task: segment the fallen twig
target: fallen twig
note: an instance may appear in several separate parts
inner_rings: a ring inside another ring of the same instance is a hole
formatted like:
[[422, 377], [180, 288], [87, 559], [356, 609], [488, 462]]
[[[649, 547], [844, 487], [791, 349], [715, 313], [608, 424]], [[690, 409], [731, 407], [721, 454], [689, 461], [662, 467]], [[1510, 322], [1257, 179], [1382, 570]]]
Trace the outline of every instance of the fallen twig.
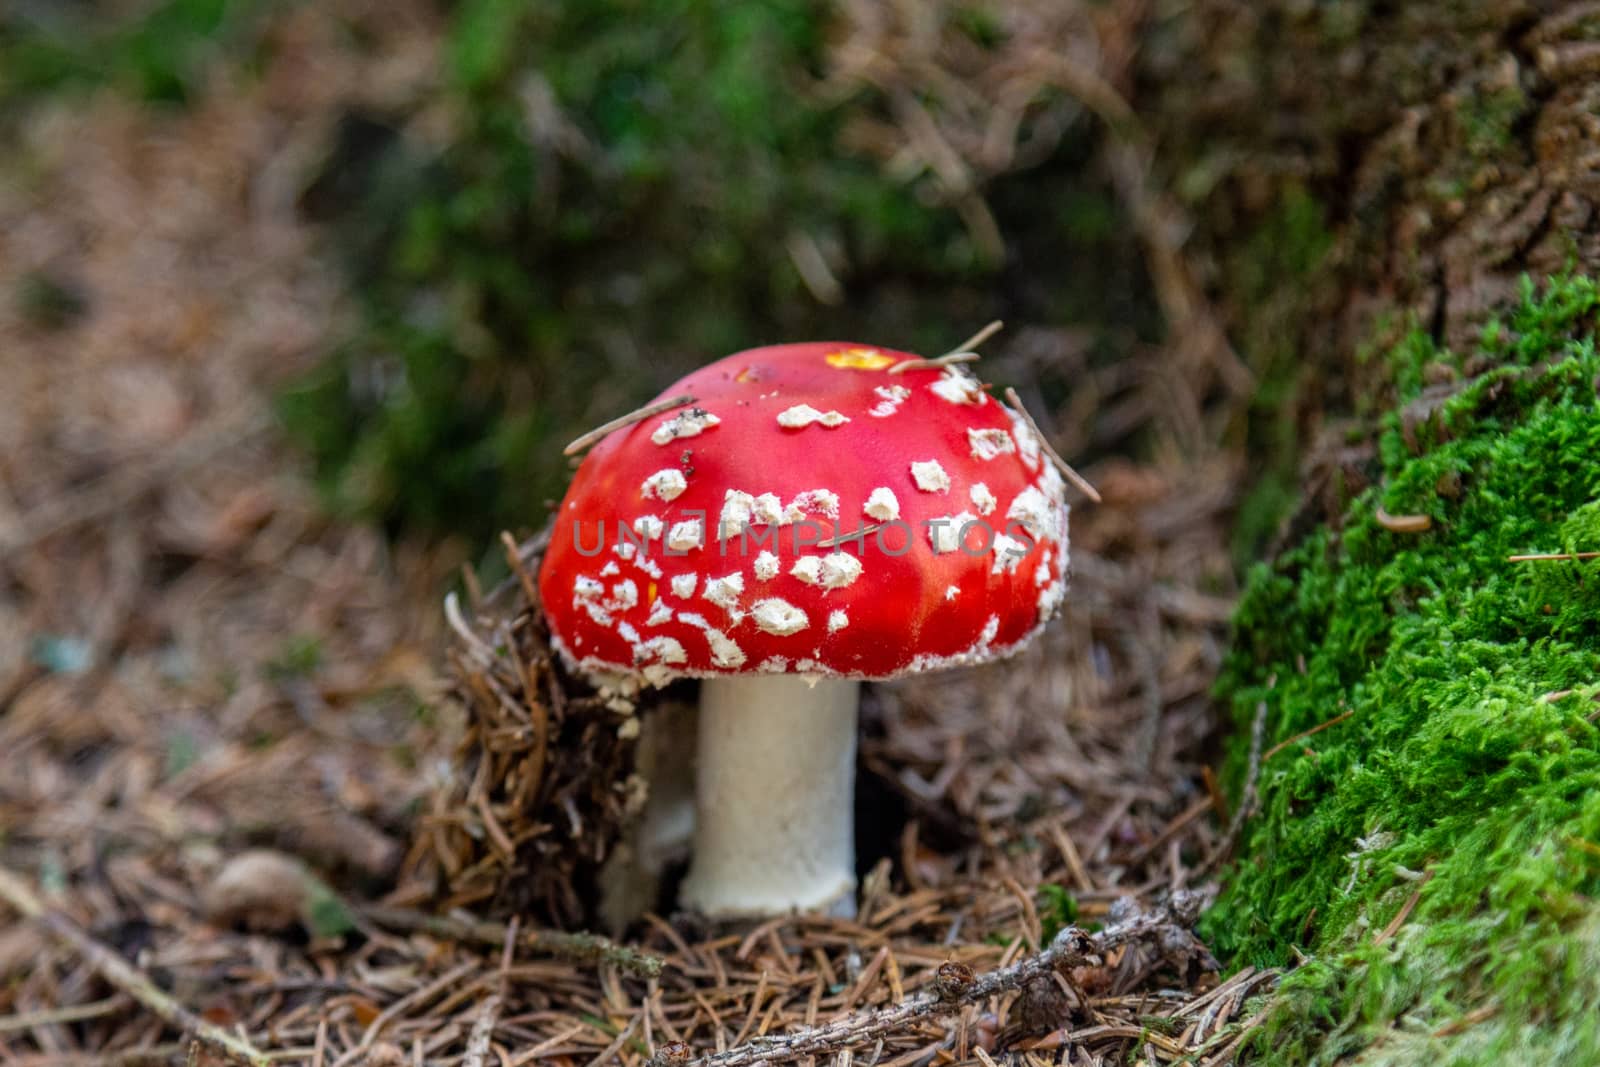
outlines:
[[462, 1067], [485, 1067], [491, 1050], [494, 1029], [498, 1024], [502, 1006], [507, 990], [507, 976], [517, 943], [518, 925], [517, 920], [513, 919], [506, 930], [496, 991], [484, 1000], [474, 1021]]
[[1263, 699], [1257, 706], [1252, 728], [1246, 779], [1240, 802], [1222, 838], [1211, 853], [1190, 876], [1197, 879], [1205, 876], [1215, 869], [1232, 850], [1241, 834], [1244, 822], [1255, 810], [1264, 739], [1267, 705]]
[[1014, 388], [1007, 387], [1005, 394], [1012, 407], [1033, 432], [1043, 451], [1062, 474], [1095, 503], [1101, 503], [1102, 499], [1096, 488], [1065, 461], [1048, 441], [1037, 423], [1023, 405]]
[[1000, 331], [1004, 326], [1003, 321], [997, 319], [988, 323], [973, 335], [942, 355], [940, 359], [965, 353], [973, 353], [980, 345]]
[[494, 650], [474, 633], [463, 617], [457, 594], [451, 590], [444, 599], [444, 612], [448, 625], [462, 640], [468, 649], [477, 656], [482, 666], [487, 667], [492, 666], [495, 661]]
[[870, 524], [864, 527], [845, 533], [838, 534], [833, 537], [817, 543], [815, 547], [820, 548], [834, 548], [846, 542], [861, 539], [874, 534], [885, 528], [885, 524]]
[[0, 867], [0, 898], [79, 954], [108, 981], [174, 1027], [192, 1034], [203, 1044], [230, 1059], [257, 1067], [268, 1067], [272, 1059], [244, 1039], [228, 1032], [205, 1020], [153, 984], [150, 979], [120, 956], [94, 939], [66, 917], [48, 908], [22, 879]]
[[[545, 930], [525, 930], [517, 934], [517, 945], [528, 950], [576, 962], [605, 962], [642, 977], [656, 977], [661, 973], [662, 961], [657, 957], [617, 943], [594, 933]], [[373, 905], [360, 908], [360, 913], [375, 924], [397, 930], [428, 933], [436, 936], [488, 945], [504, 945], [509, 928], [499, 923], [446, 916], [437, 916], [408, 910]]]
[[981, 358], [979, 354], [974, 352], [956, 352], [933, 358], [913, 357], [896, 363], [890, 367], [886, 373], [897, 376], [911, 370], [939, 369], [953, 365], [975, 362]]
[[[934, 992], [919, 995], [881, 1009], [859, 1013], [837, 1021], [776, 1036], [759, 1037], [742, 1045], [692, 1061], [692, 1067], [748, 1067], [752, 1065], [785, 1062], [812, 1056], [830, 1056], [890, 1035], [926, 1017], [950, 1014], [961, 1007], [1007, 991], [1019, 989], [1062, 968], [1098, 962], [1111, 950], [1133, 942], [1154, 941], [1163, 947], [1190, 937], [1188, 930], [1197, 917], [1203, 899], [1199, 893], [1178, 892], [1167, 906], [1134, 914], [1093, 934], [1074, 925], [1061, 930], [1044, 950], [1013, 965], [977, 975], [963, 964], [947, 963], [939, 969]], [[659, 1067], [684, 1063], [680, 1048], [654, 1056], [652, 1063]]]
[[657, 414], [694, 403], [696, 398], [685, 394], [657, 401], [605, 423], [573, 440], [563, 450], [564, 455], [571, 456], [586, 449], [601, 440], [613, 431], [624, 428]]
[[1376, 509], [1375, 520], [1382, 526], [1392, 532], [1403, 533], [1416, 533], [1425, 532], [1432, 528], [1432, 517], [1426, 514], [1414, 514], [1392, 515], [1381, 506]]
[[1395, 935], [1411, 914], [1420, 900], [1424, 888], [1432, 879], [1435, 871], [1430, 869], [1424, 873], [1413, 892], [1404, 903], [1401, 908], [1386, 927], [1374, 937], [1373, 944], [1380, 945]]
[[901, 374], [908, 370], [940, 368], [959, 363], [976, 362], [980, 357], [975, 349], [1003, 328], [1003, 322], [995, 319], [957, 346], [937, 357], [931, 358], [918, 357], [900, 361], [889, 368], [887, 373], [893, 375]]
[[127, 1007], [127, 998], [117, 995], [100, 1001], [18, 1014], [0, 1018], [0, 1033], [29, 1029], [36, 1026], [80, 1022], [113, 1014]]
[[1335, 717], [1290, 737], [1278, 743], [1264, 753], [1261, 758], [1263, 763], [1271, 760], [1271, 758], [1288, 747], [1345, 721], [1355, 714], [1352, 708]]

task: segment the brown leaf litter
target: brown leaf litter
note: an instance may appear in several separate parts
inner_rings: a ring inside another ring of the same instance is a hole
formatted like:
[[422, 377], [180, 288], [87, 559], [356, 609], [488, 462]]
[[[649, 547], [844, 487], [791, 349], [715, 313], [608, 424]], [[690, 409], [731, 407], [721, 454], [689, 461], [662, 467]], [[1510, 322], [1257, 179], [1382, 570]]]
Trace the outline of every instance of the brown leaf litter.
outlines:
[[[656, 913], [608, 938], [555, 927], [595, 926], [597, 873], [624, 832], [638, 756], [621, 712], [552, 665], [525, 587], [468, 597], [451, 651], [454, 684], [435, 665], [445, 628], [436, 596], [462, 551], [388, 544], [370, 529], [328, 519], [310, 497], [268, 412], [272, 388], [312, 361], [346, 314], [333, 274], [292, 212], [293, 161], [314, 156], [344, 105], [426, 90], [438, 35], [425, 6], [349, 3], [329, 5], [367, 28], [371, 54], [359, 64], [343, 52], [349, 28], [321, 9], [288, 10], [270, 24], [277, 59], [248, 86], [220, 75], [189, 112], [151, 115], [108, 95], [34, 117], [21, 132], [35, 183], [0, 189], [0, 258], [8, 274], [63, 278], [85, 297], [79, 319], [47, 326], [0, 307], [0, 848], [0, 865], [51, 917], [33, 923], [0, 904], [0, 1061], [28, 1065], [220, 1062], [216, 1040], [189, 1056], [193, 1019], [151, 1011], [150, 991], [277, 1061], [316, 1064], [737, 1064], [784, 1060], [916, 1064], [1227, 1062], [1252, 1022], [1248, 1005], [1276, 976], [1248, 969], [1220, 982], [1192, 935], [1194, 865], [1220, 842], [1204, 771], [1215, 723], [1206, 690], [1220, 656], [1229, 576], [1224, 537], [1239, 461], [1216, 444], [1227, 401], [1151, 347], [1115, 368], [1089, 367], [1081, 337], [1037, 328], [991, 345], [985, 365], [1020, 389], [1068, 458], [1106, 450], [1138, 433], [1150, 442], [1150, 462], [1102, 461], [1088, 471], [1106, 502], [1075, 513], [1073, 590], [1064, 618], [1017, 660], [948, 676], [873, 687], [862, 717], [863, 855], [872, 860], [856, 920], [794, 915], [733, 929]], [[980, 235], [983, 176], [1026, 163], [1074, 107], [1061, 97], [1043, 115], [1017, 103], [1038, 79], [1071, 80], [1107, 110], [1129, 47], [1111, 18], [1088, 7], [1053, 22], [1037, 4], [1016, 8], [1037, 34], [1092, 29], [1106, 48], [1043, 72], [1021, 36], [1008, 74], [966, 67], [905, 26], [856, 5], [837, 44], [837, 78], [897, 86], [895, 122], [852, 135], [901, 159], [925, 152]], [[1071, 407], [1053, 411], [1026, 385], [1041, 365], [1081, 369]], [[913, 104], [943, 70], [963, 104], [924, 123]], [[1070, 892], [1083, 925], [1050, 943], [1061, 895]], [[474, 640], [509, 649], [485, 668]]]

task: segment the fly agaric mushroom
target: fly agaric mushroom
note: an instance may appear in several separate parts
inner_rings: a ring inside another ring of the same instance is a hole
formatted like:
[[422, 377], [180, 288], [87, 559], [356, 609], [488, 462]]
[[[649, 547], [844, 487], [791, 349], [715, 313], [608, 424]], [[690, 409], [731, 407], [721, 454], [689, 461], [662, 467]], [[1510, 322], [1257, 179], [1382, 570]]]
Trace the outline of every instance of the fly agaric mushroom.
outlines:
[[1063, 483], [1024, 416], [994, 399], [960, 367], [863, 346], [815, 343], [750, 349], [704, 367], [662, 394], [691, 400], [608, 434], [586, 457], [563, 501], [540, 573], [540, 590], [555, 645], [572, 668], [622, 684], [701, 678], [695, 831], [683, 902], [713, 917], [763, 915], [795, 909], [854, 910], [853, 780], [859, 683], [990, 661], [1019, 650], [1052, 618], [1064, 595], [1068, 545]]

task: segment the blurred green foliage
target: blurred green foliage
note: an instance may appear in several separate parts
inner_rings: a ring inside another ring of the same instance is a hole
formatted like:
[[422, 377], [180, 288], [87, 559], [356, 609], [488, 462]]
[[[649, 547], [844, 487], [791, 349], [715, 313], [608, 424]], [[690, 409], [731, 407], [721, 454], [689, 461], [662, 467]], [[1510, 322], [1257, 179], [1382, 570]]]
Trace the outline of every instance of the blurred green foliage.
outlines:
[[[645, 401], [687, 370], [741, 348], [787, 340], [832, 338], [941, 352], [991, 316], [1015, 314], [1034, 322], [1060, 322], [1113, 286], [1134, 289], [1102, 253], [1089, 263], [1063, 255], [1063, 233], [1090, 228], [1081, 246], [1131, 244], [1107, 219], [1112, 199], [1073, 169], [1072, 156], [994, 191], [1003, 231], [1037, 230], [1062, 238], [1031, 260], [1019, 240], [1007, 264], [985, 263], [955, 211], [940, 203], [928, 176], [887, 177], [877, 161], [843, 151], [841, 133], [854, 116], [887, 119], [887, 106], [870, 91], [828, 96], [821, 89], [828, 7], [800, 0], [692, 3], [687, 0], [612, 0], [538, 6], [514, 0], [465, 0], [451, 18], [441, 101], [454, 121], [447, 144], [425, 152], [394, 131], [396, 117], [351, 116], [341, 148], [307, 196], [308, 209], [333, 225], [364, 309], [364, 323], [316, 375], [283, 398], [284, 416], [316, 457], [322, 484], [342, 507], [409, 527], [462, 529], [480, 539], [497, 528], [536, 529], [571, 474], [560, 448], [572, 437]], [[844, 300], [830, 304], [808, 289], [796, 261], [823, 260], [842, 286]], [[1040, 190], [1076, 188], [1081, 211], [1048, 213]], [[957, 24], [981, 42], [994, 24], [976, 17]], [[1066, 281], [1076, 271], [1096, 279], [1083, 286]]]
[[1076, 923], [1079, 917], [1079, 907], [1075, 896], [1064, 886], [1053, 883], [1044, 883], [1036, 891], [1035, 904], [1041, 923], [1040, 943], [1049, 945], [1061, 930]]
[[[334, 145], [304, 187], [301, 210], [324, 228], [361, 311], [355, 329], [330, 341], [326, 362], [282, 396], [280, 411], [337, 510], [424, 532], [461, 531], [485, 545], [497, 529], [537, 529], [571, 474], [560, 448], [584, 430], [637, 406], [691, 368], [747, 346], [801, 339], [840, 339], [938, 353], [995, 316], [1028, 326], [1085, 325], [1105, 339], [1095, 358], [1115, 358], [1129, 339], [1159, 334], [1136, 240], [1106, 180], [1090, 168], [1093, 124], [1081, 121], [1043, 164], [991, 181], [983, 192], [1007, 246], [1003, 263], [988, 261], [930, 173], [886, 164], [860, 144], [895, 117], [880, 88], [824, 86], [833, 10], [824, 0], [622, 0], [545, 4], [516, 0], [461, 0], [440, 6], [443, 31], [435, 83], [422, 100], [342, 116]], [[29, 0], [0, 14], [0, 106], [108, 84], [164, 107], [194, 100], [219, 62], [237, 77], [271, 65], [277, 0], [160, 0], [130, 9], [94, 0]], [[985, 0], [943, 5], [944, 30], [984, 50], [1002, 47], [1007, 27]], [[1073, 386], [1066, 370], [1038, 366], [1028, 384], [1047, 405], [1062, 401]], [[18, 295], [39, 319], [73, 314], [62, 295], [36, 285]], [[371, 30], [350, 26], [350, 48], [367, 49]]]
[[134, 19], [114, 19], [89, 0], [23, 0], [0, 8], [0, 102], [12, 102], [38, 94], [114, 84], [148, 101], [183, 102], [197, 89], [205, 59], [230, 41], [240, 39], [252, 17], [266, 7], [266, 0], [160, 0]]
[[[811, 4], [694, 3], [663, 0], [539, 6], [512, 0], [471, 0], [456, 9], [446, 53], [445, 90], [459, 122], [449, 145], [425, 158], [398, 139], [374, 149], [348, 145], [365, 175], [329, 174], [328, 204], [316, 205], [336, 227], [366, 313], [366, 324], [316, 376], [286, 397], [283, 411], [319, 458], [327, 487], [344, 506], [426, 527], [536, 526], [569, 475], [561, 444], [645, 399], [685, 369], [739, 348], [809, 331], [820, 317], [789, 257], [795, 234], [843, 247], [860, 270], [956, 279], [975, 269], [969, 242], [951, 214], [921, 206], [912, 190], [881, 180], [872, 164], [833, 151], [843, 111], [812, 96], [822, 28]], [[382, 140], [383, 131], [364, 122], [355, 139]], [[952, 336], [963, 324], [938, 325], [920, 336]]]

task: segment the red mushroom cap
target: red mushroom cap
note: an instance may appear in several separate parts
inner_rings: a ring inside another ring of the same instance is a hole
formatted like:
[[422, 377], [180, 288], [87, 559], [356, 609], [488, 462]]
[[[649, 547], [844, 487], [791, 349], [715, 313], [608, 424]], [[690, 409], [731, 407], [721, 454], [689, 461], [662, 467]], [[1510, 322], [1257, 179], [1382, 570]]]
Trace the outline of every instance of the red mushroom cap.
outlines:
[[735, 354], [688, 375], [661, 395], [693, 395], [695, 402], [613, 432], [588, 454], [563, 500], [540, 575], [540, 591], [556, 647], [581, 670], [638, 673], [657, 685], [676, 677], [771, 672], [877, 679], [1001, 657], [1021, 647], [1051, 618], [1064, 596], [1068, 515], [1061, 480], [1026, 423], [957, 366], [888, 369], [914, 355], [852, 344], [808, 343], [759, 348]]

